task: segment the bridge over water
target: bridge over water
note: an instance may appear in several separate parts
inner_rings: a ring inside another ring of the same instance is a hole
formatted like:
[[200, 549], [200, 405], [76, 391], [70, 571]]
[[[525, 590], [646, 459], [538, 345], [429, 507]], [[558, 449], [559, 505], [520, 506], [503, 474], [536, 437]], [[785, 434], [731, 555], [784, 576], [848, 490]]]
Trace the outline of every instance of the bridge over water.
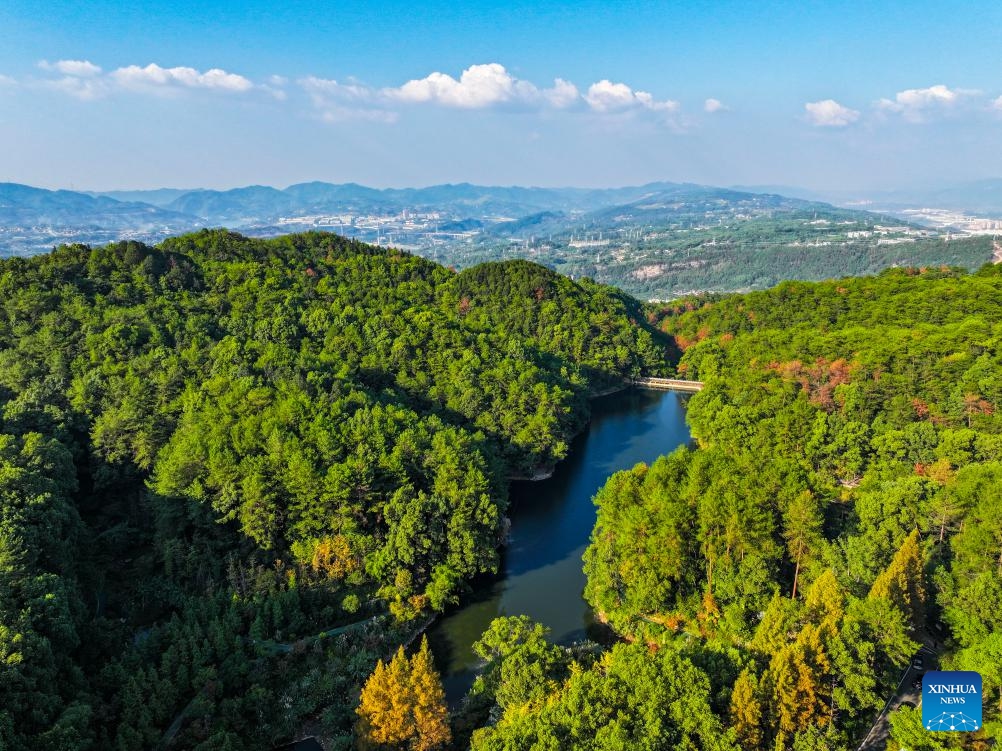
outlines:
[[629, 382], [640, 387], [661, 390], [669, 390], [693, 393], [700, 391], [704, 385], [702, 382], [677, 379], [657, 378], [632, 378]]

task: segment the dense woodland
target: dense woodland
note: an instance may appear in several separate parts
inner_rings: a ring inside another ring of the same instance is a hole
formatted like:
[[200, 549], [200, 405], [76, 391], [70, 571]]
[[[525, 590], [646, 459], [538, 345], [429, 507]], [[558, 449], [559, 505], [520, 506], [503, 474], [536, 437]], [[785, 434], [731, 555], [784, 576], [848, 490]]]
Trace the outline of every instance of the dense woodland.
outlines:
[[[523, 257], [535, 260], [574, 278], [586, 277], [618, 287], [645, 300], [670, 300], [700, 292], [729, 292], [767, 289], [785, 280], [818, 280], [878, 273], [888, 267], [957, 266], [975, 270], [993, 257], [993, 237], [937, 235], [892, 218], [820, 205], [812, 209], [785, 209], [758, 216], [755, 209], [722, 201], [709, 204], [681, 203], [666, 212], [610, 212], [596, 222], [571, 229], [530, 224], [514, 233], [514, 238], [487, 235], [474, 243], [458, 242], [448, 247], [442, 256], [462, 265], [497, 258]], [[605, 240], [603, 245], [570, 245], [571, 237]]]
[[[988, 265], [974, 275], [948, 269], [895, 270], [873, 277], [815, 284], [787, 282], [770, 291], [718, 298], [695, 298], [651, 309], [651, 319], [673, 336], [683, 352], [677, 372], [707, 384], [689, 403], [688, 418], [697, 445], [613, 476], [597, 497], [598, 518], [585, 559], [588, 600], [625, 640], [592, 664], [561, 648], [535, 646], [540, 637], [515, 636], [488, 657], [488, 674], [498, 678], [474, 689], [491, 726], [473, 733], [475, 749], [568, 748], [701, 748], [826, 750], [855, 749], [921, 643], [935, 647], [942, 668], [977, 670], [984, 678], [985, 729], [977, 733], [930, 733], [921, 728], [920, 709], [902, 708], [892, 713], [890, 748], [929, 751], [950, 748], [984, 749], [1002, 733], [1002, 417], [1002, 272]], [[698, 687], [685, 692], [686, 718], [672, 716], [677, 685]], [[681, 739], [662, 744], [650, 736], [653, 722], [658, 738], [675, 732]], [[533, 692], [548, 680], [551, 696]]]
[[505, 527], [506, 478], [553, 464], [588, 417], [588, 395], [664, 366], [666, 337], [645, 322], [639, 303], [610, 288], [569, 280], [528, 262], [489, 264], [458, 273], [410, 255], [318, 233], [255, 241], [221, 230], [169, 239], [154, 249], [137, 243], [62, 247], [49, 254], [0, 264], [0, 749], [266, 749], [296, 736], [307, 723], [321, 730], [331, 748], [350, 748], [361, 684], [377, 662], [413, 636], [427, 615], [455, 600], [470, 577], [495, 570]]
[[[990, 265], [973, 274], [945, 268], [888, 271], [874, 277], [819, 283], [791, 282], [746, 295], [696, 297], [649, 308], [608, 287], [570, 280], [529, 262], [488, 263], [458, 273], [416, 257], [317, 233], [257, 241], [217, 230], [175, 238], [153, 248], [134, 243], [70, 247], [0, 266], [0, 749], [270, 749], [305, 732], [320, 734], [328, 749], [621, 750], [853, 750], [921, 643], [936, 646], [942, 666], [977, 670], [984, 676], [986, 728], [978, 734], [927, 734], [912, 708], [893, 713], [893, 749], [988, 748], [1002, 712], [1002, 274]], [[585, 561], [588, 600], [619, 637], [608, 645], [553, 646], [543, 625], [515, 615], [497, 620], [474, 646], [485, 665], [471, 692], [450, 719], [427, 645], [413, 641], [430, 615], [454, 602], [472, 577], [495, 570], [505, 528], [506, 480], [558, 462], [588, 415], [588, 398], [632, 375], [665, 373], [669, 358], [678, 374], [707, 384], [688, 404], [694, 445], [612, 477], [597, 497], [598, 518]]]

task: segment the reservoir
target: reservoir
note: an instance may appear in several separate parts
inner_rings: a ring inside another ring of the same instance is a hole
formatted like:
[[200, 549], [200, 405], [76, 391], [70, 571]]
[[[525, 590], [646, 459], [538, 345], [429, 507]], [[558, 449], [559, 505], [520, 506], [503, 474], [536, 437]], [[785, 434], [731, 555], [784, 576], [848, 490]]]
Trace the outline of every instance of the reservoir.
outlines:
[[495, 578], [479, 581], [456, 609], [449, 611], [427, 632], [450, 704], [455, 704], [471, 685], [481, 664], [470, 647], [496, 617], [526, 614], [550, 629], [549, 640], [563, 644], [598, 636], [601, 630], [582, 596], [585, 583], [582, 559], [597, 515], [592, 499], [611, 474], [642, 462], [647, 463], [691, 441], [685, 418], [686, 395], [673, 392], [630, 389], [593, 400], [591, 422], [572, 443], [567, 458], [558, 464], [552, 477], [545, 480], [512, 482], [510, 489], [510, 542], [502, 552], [500, 572]]

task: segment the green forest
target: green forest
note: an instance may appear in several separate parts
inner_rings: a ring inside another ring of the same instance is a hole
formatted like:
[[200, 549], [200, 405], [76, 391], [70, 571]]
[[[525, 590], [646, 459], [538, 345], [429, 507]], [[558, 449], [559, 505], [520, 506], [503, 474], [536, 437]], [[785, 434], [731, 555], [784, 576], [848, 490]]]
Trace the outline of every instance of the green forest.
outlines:
[[[322, 737], [325, 749], [619, 751], [837, 751], [855, 749], [920, 645], [932, 645], [943, 668], [978, 670], [985, 681], [985, 728], [973, 734], [928, 734], [915, 707], [892, 712], [892, 750], [989, 749], [1002, 729], [1002, 275], [996, 267], [893, 269], [876, 276], [818, 283], [786, 282], [765, 292], [691, 297], [647, 306], [612, 287], [564, 277], [528, 261], [490, 262], [458, 272], [409, 254], [315, 232], [260, 241], [217, 229], [173, 238], [156, 245], [63, 246], [44, 256], [0, 261], [0, 750], [275, 749], [307, 734]], [[706, 384], [687, 404], [694, 445], [612, 476], [596, 498], [597, 520], [585, 558], [586, 599], [615, 635], [607, 644], [554, 645], [543, 625], [515, 613], [495, 621], [473, 646], [484, 665], [467, 697], [450, 713], [422, 630], [476, 578], [496, 571], [507, 526], [507, 482], [554, 466], [589, 419], [589, 398], [641, 375], [676, 375]]]
[[487, 264], [458, 273], [406, 253], [374, 248], [323, 233], [256, 241], [223, 231], [202, 231], [150, 247], [131, 242], [100, 247], [65, 246], [45, 255], [0, 264], [0, 749], [267, 749], [296, 736], [308, 721], [322, 728], [332, 747], [351, 748], [360, 685], [378, 661], [412, 638], [430, 614], [453, 602], [471, 577], [495, 570], [505, 525], [507, 479], [553, 465], [588, 418], [588, 397], [638, 373], [663, 372], [668, 337], [647, 322], [639, 303], [611, 288], [570, 280], [529, 262]]
[[993, 258], [992, 236], [953, 235], [913, 225], [890, 217], [818, 204], [810, 208], [764, 209], [724, 200], [707, 203], [680, 201], [658, 211], [629, 211], [630, 206], [589, 216], [594, 221], [568, 227], [569, 219], [547, 221], [546, 214], [511, 223], [511, 237], [501, 230], [509, 225], [501, 224], [494, 232], [450, 244], [440, 256], [462, 265], [498, 258], [526, 257], [574, 278], [586, 277], [618, 287], [641, 299], [670, 300], [700, 292], [741, 292], [766, 289], [786, 280], [814, 281], [871, 274], [893, 267], [953, 266], [974, 270]]
[[[491, 655], [487, 676], [478, 687], [493, 722], [473, 734], [474, 749], [557, 749], [699, 748], [824, 750], [855, 749], [922, 643], [936, 649], [940, 668], [976, 670], [984, 677], [985, 726], [976, 733], [928, 733], [921, 725], [920, 708], [902, 707], [891, 713], [889, 749], [988, 749], [1002, 734], [1002, 420], [1002, 273], [987, 265], [973, 275], [951, 269], [886, 271], [880, 276], [815, 284], [790, 281], [768, 291], [715, 298], [692, 298], [649, 309], [650, 321], [672, 336], [682, 352], [677, 373], [706, 383], [687, 408], [695, 445], [613, 476], [597, 496], [598, 518], [585, 559], [586, 599], [625, 641], [599, 657], [582, 659], [540, 641], [528, 624]], [[541, 681], [549, 681], [551, 692], [534, 693]]]

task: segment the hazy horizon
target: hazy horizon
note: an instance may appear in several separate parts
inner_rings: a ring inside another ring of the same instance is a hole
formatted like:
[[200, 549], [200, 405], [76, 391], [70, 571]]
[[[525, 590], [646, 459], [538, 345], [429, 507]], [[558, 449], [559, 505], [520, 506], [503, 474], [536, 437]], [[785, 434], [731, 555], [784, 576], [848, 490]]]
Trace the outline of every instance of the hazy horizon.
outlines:
[[65, 184], [36, 184], [15, 180], [0, 181], [53, 191], [66, 190], [74, 192], [99, 195], [166, 191], [182, 193], [202, 190], [224, 192], [256, 187], [272, 188], [281, 191], [297, 185], [316, 183], [336, 185], [353, 185], [376, 190], [420, 190], [445, 186], [470, 185], [474, 187], [498, 189], [583, 190], [614, 190], [660, 184], [690, 184], [736, 191], [781, 193], [786, 190], [797, 192], [840, 195], [856, 193], [863, 194], [877, 194], [931, 191], [988, 182], [1002, 181], [1002, 176], [986, 175], [975, 179], [940, 183], [922, 183], [879, 188], [856, 187], [838, 188], [792, 184], [783, 185], [764, 183], [705, 183], [667, 178], [641, 181], [586, 185], [582, 184], [545, 184], [476, 182], [464, 180], [410, 184], [372, 184], [349, 179], [341, 180], [318, 178], [278, 183], [259, 181], [241, 184], [197, 185], [187, 186], [167, 185], [95, 187]]

